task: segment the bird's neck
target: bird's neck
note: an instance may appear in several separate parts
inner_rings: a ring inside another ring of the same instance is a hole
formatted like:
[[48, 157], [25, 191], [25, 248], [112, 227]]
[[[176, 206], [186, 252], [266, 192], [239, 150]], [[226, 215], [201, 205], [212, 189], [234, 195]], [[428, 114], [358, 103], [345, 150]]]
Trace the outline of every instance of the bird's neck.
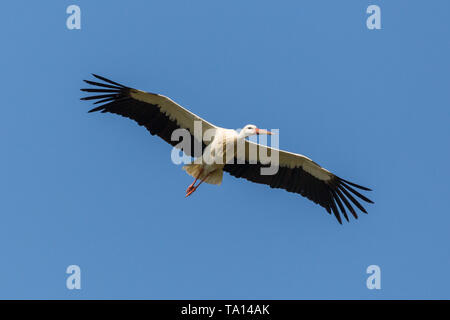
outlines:
[[237, 139], [240, 140], [244, 139], [248, 136], [242, 131], [237, 135]]

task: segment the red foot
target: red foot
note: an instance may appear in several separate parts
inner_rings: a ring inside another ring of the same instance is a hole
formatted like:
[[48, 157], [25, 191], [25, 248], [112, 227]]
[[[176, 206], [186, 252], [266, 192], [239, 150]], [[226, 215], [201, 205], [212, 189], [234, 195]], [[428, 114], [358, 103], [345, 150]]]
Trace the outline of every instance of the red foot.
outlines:
[[188, 187], [186, 191], [186, 193], [189, 193], [194, 187], [194, 183], [193, 183], [189, 186]]
[[190, 196], [197, 188], [198, 187], [191, 186], [193, 187], [189, 187], [185, 196], [186, 197]]

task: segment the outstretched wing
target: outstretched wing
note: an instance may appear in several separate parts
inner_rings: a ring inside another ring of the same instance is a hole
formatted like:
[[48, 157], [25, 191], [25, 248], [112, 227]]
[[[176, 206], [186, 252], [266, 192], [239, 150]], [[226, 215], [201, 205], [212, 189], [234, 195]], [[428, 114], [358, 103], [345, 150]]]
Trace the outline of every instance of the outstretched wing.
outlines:
[[[281, 188], [291, 192], [297, 193], [311, 200], [325, 208], [329, 214], [333, 213], [338, 221], [342, 224], [341, 214], [349, 221], [346, 209], [347, 208], [357, 220], [358, 216], [352, 204], [365, 213], [367, 212], [357, 199], [370, 203], [374, 203], [372, 201], [360, 193], [355, 188], [367, 191], [371, 191], [370, 189], [356, 184], [340, 178], [322, 167], [310, 159], [302, 155], [274, 149], [245, 140], [245, 151], [239, 160], [236, 157], [232, 163], [227, 163], [224, 168], [225, 171], [238, 178], [244, 178], [250, 181], [268, 185], [272, 188]], [[268, 167], [271, 163], [266, 160], [275, 155], [272, 153], [279, 153], [278, 171], [272, 175], [264, 175], [260, 172], [262, 167]], [[269, 158], [263, 160], [259, 155], [267, 155]], [[251, 149], [256, 152], [250, 152]]]
[[[206, 145], [202, 138], [206, 130], [211, 129], [216, 129], [216, 126], [208, 122], [186, 109], [179, 105], [169, 98], [163, 95], [146, 92], [124, 86], [118, 83], [94, 74], [92, 75], [103, 82], [96, 82], [88, 80], [83, 80], [94, 87], [80, 90], [85, 92], [94, 93], [94, 95], [81, 98], [81, 100], [95, 100], [95, 104], [102, 104], [88, 111], [93, 112], [97, 111], [114, 113], [134, 120], [140, 125], [145, 127], [152, 135], [157, 135], [170, 144], [174, 146], [180, 143], [179, 141], [172, 141], [171, 137], [174, 130], [183, 128], [189, 131], [191, 136], [190, 152], [187, 150], [182, 150], [190, 156], [198, 157], [202, 154], [194, 154], [195, 149], [201, 151]], [[201, 126], [202, 130], [194, 130], [194, 125], [197, 120]], [[194, 146], [200, 144], [201, 147]]]

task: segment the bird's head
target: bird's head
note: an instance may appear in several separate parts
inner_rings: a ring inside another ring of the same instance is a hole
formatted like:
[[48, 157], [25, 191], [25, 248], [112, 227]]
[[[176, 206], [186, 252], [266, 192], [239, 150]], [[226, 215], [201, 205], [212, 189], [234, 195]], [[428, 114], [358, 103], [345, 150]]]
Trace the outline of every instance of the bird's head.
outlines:
[[244, 137], [248, 137], [254, 135], [262, 135], [260, 134], [272, 135], [272, 132], [262, 129], [257, 128], [255, 125], [249, 124], [248, 124], [241, 130], [240, 135]]

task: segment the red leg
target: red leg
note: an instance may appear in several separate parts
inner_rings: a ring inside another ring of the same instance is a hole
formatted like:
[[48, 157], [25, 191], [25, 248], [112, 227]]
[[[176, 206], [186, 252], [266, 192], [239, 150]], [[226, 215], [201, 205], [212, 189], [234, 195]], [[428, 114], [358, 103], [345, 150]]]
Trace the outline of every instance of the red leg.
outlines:
[[201, 170], [197, 177], [196, 177], [191, 185], [189, 185], [186, 191], [186, 193], [188, 193], [193, 189], [195, 184], [203, 172], [203, 168], [201, 168]]
[[196, 186], [192, 186], [192, 188], [188, 191], [187, 192], [185, 197], [191, 196], [190, 195], [194, 192], [195, 192], [198, 187], [205, 181], [212, 172], [211, 172], [207, 174], [205, 178], [201, 180], [199, 184]]

